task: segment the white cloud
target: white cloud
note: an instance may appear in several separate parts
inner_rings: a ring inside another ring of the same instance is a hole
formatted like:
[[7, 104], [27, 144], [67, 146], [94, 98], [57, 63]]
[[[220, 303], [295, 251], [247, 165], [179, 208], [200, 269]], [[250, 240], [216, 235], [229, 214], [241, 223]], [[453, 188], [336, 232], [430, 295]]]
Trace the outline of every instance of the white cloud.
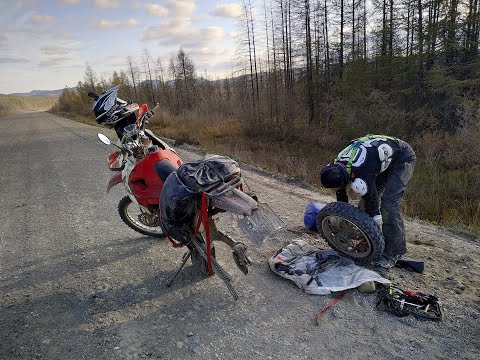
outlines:
[[23, 58], [16, 58], [7, 56], [5, 57], [0, 57], [0, 64], [8, 64], [10, 63], [15, 64], [22, 63], [26, 63], [30, 62], [30, 60]]
[[147, 28], [142, 38], [143, 41], [147, 41], [158, 40], [162, 43], [171, 44], [188, 44], [186, 45], [197, 44], [197, 46], [201, 46], [203, 44], [215, 43], [223, 38], [225, 33], [223, 28], [219, 27], [209, 27], [198, 29], [192, 27], [190, 21], [179, 21], [174, 19], [167, 21], [160, 26]]
[[73, 35], [69, 33], [63, 32], [55, 32], [53, 35], [54, 38], [64, 40], [68, 40], [73, 39]]
[[41, 46], [40, 49], [42, 53], [48, 56], [55, 55], [63, 55], [67, 54], [71, 52], [71, 50], [65, 47], [56, 45], [43, 45], [45, 46]]
[[230, 48], [225, 48], [214, 45], [212, 46], [206, 46], [194, 48], [186, 47], [184, 49], [187, 54], [194, 62], [197, 68], [198, 69], [202, 68], [207, 67], [211, 68], [216, 66], [217, 64], [230, 62], [230, 60], [234, 54], [234, 49]]
[[242, 35], [243, 33], [240, 31], [232, 31], [228, 33], [229, 36], [235, 39]]
[[120, 1], [118, 0], [95, 0], [94, 3], [95, 7], [100, 8], [117, 8], [119, 5]]
[[54, 20], [53, 16], [49, 15], [32, 15], [31, 14], [30, 19], [33, 23], [42, 24], [49, 24], [54, 22]]
[[242, 8], [240, 4], [238, 3], [228, 3], [226, 4], [218, 4], [215, 8], [211, 13], [212, 15], [220, 17], [233, 18], [237, 18], [241, 16], [242, 14]]
[[8, 41], [8, 39], [6, 35], [0, 33], [0, 48], [5, 47]]
[[92, 24], [93, 28], [104, 30], [111, 29], [117, 29], [127, 27], [134, 27], [138, 26], [138, 21], [135, 19], [131, 18], [126, 21], [112, 21], [104, 19], [98, 20], [94, 20]]
[[208, 44], [213, 42], [213, 43], [223, 38], [224, 34], [225, 33], [223, 28], [219, 27], [208, 27], [200, 29], [199, 34], [199, 42]]
[[160, 5], [154, 3], [150, 3], [145, 5], [146, 11], [151, 15], [157, 16], [161, 16], [162, 17], [167, 15], [168, 14], [168, 10], [164, 7]]
[[174, 16], [181, 17], [190, 17], [195, 11], [196, 7], [195, 0], [167, 0], [167, 9], [168, 7], [170, 13]]
[[169, 18], [159, 26], [152, 27], [148, 27], [145, 31], [141, 40], [146, 41], [159, 40], [164, 43], [177, 44], [192, 39], [193, 35], [196, 30], [192, 27], [190, 19], [181, 19]]
[[38, 66], [43, 67], [47, 67], [62, 66], [67, 65], [67, 63], [73, 58], [67, 57], [53, 57], [45, 60], [41, 60], [38, 64]]
[[39, 56], [35, 57], [38, 59], [38, 66], [43, 67], [62, 67], [67, 68], [73, 66], [81, 61], [80, 57], [78, 55], [82, 48], [84, 48], [84, 43], [73, 40], [56, 40], [58, 41], [42, 44], [39, 48]]
[[58, 0], [60, 3], [68, 5], [73, 5], [79, 3], [80, 0]]

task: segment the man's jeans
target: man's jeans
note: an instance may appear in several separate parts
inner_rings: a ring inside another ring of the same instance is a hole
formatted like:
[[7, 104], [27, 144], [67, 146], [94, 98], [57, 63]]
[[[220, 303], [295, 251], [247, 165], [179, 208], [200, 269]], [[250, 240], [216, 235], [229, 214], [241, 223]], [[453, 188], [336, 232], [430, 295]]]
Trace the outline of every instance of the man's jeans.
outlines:
[[406, 242], [404, 224], [401, 214], [401, 205], [403, 196], [408, 183], [412, 176], [416, 160], [416, 156], [410, 145], [400, 139], [401, 159], [396, 162], [391, 164], [389, 168], [378, 176], [376, 181], [380, 203], [380, 209], [382, 216], [383, 224], [382, 228], [385, 241], [385, 248], [384, 253], [390, 255], [402, 255], [406, 253]]

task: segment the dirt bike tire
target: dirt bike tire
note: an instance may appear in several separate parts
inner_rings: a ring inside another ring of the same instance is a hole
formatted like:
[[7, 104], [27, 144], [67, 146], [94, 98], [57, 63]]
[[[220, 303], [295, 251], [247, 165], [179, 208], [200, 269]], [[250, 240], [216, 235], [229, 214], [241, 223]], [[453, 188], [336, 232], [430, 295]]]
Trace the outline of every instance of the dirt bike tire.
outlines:
[[[160, 238], [164, 238], [165, 236], [160, 226], [156, 227], [149, 227], [140, 223], [136, 224], [136, 220], [132, 218], [129, 214], [128, 209], [133, 203], [129, 196], [124, 196], [120, 201], [118, 205], [118, 211], [120, 216], [124, 223], [132, 229], [144, 235]], [[149, 230], [154, 229], [156, 230]], [[155, 229], [158, 228], [158, 230]]]
[[[328, 245], [338, 252], [350, 258], [360, 265], [367, 265], [374, 261], [378, 260], [384, 251], [385, 241], [381, 230], [367, 213], [356, 207], [345, 202], [332, 202], [323, 207], [318, 214], [316, 220], [317, 228], [321, 236], [327, 241]], [[332, 236], [328, 236], [324, 233], [325, 227], [321, 225], [333, 217], [339, 218], [353, 224], [363, 233], [363, 237], [368, 243], [369, 247], [369, 251], [364, 254], [354, 254], [343, 249], [332, 240]]]

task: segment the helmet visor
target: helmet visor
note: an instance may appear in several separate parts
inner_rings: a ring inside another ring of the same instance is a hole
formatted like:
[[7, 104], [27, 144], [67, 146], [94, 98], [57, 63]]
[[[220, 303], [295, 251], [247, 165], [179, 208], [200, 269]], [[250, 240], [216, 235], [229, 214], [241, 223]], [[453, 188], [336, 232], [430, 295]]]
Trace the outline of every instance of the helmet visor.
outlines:
[[101, 94], [97, 100], [94, 104], [92, 110], [99, 112], [104, 112], [108, 111], [115, 105], [117, 96], [118, 88], [119, 90], [120, 85], [118, 85], [114, 87]]

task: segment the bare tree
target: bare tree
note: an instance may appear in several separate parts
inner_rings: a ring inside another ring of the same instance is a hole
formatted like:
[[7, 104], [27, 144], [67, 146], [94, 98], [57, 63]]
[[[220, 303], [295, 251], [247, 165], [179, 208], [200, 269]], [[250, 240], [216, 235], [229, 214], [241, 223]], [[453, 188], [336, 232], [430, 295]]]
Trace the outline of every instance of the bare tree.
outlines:
[[149, 53], [147, 49], [144, 49], [144, 59], [143, 57], [144, 63], [145, 74], [146, 76], [146, 81], [149, 85], [150, 94], [152, 99], [153, 104], [155, 104], [156, 103], [155, 98], [155, 94], [152, 77], [152, 72], [150, 66], [151, 58]]
[[136, 100], [138, 101], [138, 96], [136, 84], [136, 68], [132, 59], [131, 56], [128, 56], [127, 61], [128, 69], [130, 74]]

